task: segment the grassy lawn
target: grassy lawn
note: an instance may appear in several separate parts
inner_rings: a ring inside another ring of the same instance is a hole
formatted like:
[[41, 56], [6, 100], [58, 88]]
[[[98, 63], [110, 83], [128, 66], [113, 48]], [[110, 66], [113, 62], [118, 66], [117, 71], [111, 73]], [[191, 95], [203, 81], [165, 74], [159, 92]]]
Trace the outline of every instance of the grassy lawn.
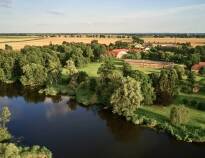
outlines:
[[90, 77], [97, 77], [98, 76], [97, 73], [98, 69], [102, 63], [90, 63], [85, 66], [86, 67], [79, 68], [79, 71], [83, 71], [87, 73]]
[[[91, 77], [95, 77], [99, 76], [97, 74], [98, 69], [102, 63], [90, 63], [88, 64], [84, 67], [77, 69], [80, 71], [84, 71]], [[156, 72], [160, 72], [160, 69], [152, 68], [144, 68], [133, 66], [131, 67], [135, 70], [138, 70], [144, 72], [146, 74], [148, 74]], [[123, 61], [119, 60], [114, 60], [114, 63], [117, 68], [121, 68], [123, 63]]]
[[[199, 127], [201, 127], [205, 129], [205, 112], [189, 108], [188, 107], [190, 116], [190, 121], [186, 124], [189, 125]], [[142, 107], [142, 109], [148, 112], [150, 112], [156, 114], [155, 117], [162, 118], [167, 121], [169, 121], [170, 111], [172, 107], [172, 106], [165, 107], [159, 106], [144, 106], [146, 107]]]

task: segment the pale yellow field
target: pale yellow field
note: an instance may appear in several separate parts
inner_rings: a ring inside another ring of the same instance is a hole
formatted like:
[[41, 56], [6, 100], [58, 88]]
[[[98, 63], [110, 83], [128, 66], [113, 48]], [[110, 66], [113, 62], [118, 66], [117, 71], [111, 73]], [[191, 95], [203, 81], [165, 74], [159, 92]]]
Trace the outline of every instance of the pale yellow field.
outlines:
[[181, 43], [185, 43], [190, 42], [192, 46], [203, 45], [205, 45], [205, 38], [169, 38], [171, 37], [160, 38], [147, 37], [143, 38], [147, 44], [149, 42], [153, 44], [170, 44]]
[[18, 41], [16, 42], [20, 41], [31, 40], [37, 39], [40, 37], [34, 36], [0, 36], [0, 42], [13, 42]]
[[[64, 42], [62, 41], [72, 42], [79, 43], [77, 42], [89, 43], [93, 40], [98, 40], [98, 42], [102, 44], [106, 44], [109, 45], [111, 43], [115, 43], [115, 42], [120, 40], [125, 41], [130, 41], [130, 39], [126, 39], [112, 38], [88, 38], [84, 37], [80, 38], [74, 37], [48, 37], [46, 38], [36, 39], [29, 41], [25, 41], [25, 39], [23, 39], [13, 40], [16, 42], [9, 42], [9, 43], [1, 41], [3, 43], [0, 43], [0, 49], [2, 49], [6, 46], [4, 45], [7, 44], [11, 45], [14, 49], [18, 50], [22, 48], [26, 45], [31, 45], [38, 46], [49, 45], [50, 43], [55, 44], [61, 44]], [[12, 41], [9, 39], [4, 39], [4, 41]]]
[[[14, 49], [18, 50], [22, 48], [26, 45], [31, 45], [38, 46], [49, 45], [50, 43], [55, 44], [62, 44], [63, 41], [72, 42], [79, 43], [77, 42], [89, 43], [93, 40], [98, 40], [99, 43], [108, 45], [111, 43], [115, 43], [115, 42], [120, 40], [128, 42], [131, 42], [131, 38], [129, 39], [123, 39], [114, 37], [110, 38], [96, 38], [80, 37], [82, 38], [76, 37], [43, 37], [45, 38], [34, 36], [29, 36], [21, 37], [17, 36], [9, 37], [1, 37], [0, 35], [0, 49], [4, 49], [5, 45], [6, 44], [11, 45]], [[183, 43], [190, 42], [192, 46], [203, 45], [205, 45], [205, 38], [172, 38], [168, 37], [162, 38], [144, 37], [145, 43], [147, 43], [149, 42], [153, 44], [168, 44]]]

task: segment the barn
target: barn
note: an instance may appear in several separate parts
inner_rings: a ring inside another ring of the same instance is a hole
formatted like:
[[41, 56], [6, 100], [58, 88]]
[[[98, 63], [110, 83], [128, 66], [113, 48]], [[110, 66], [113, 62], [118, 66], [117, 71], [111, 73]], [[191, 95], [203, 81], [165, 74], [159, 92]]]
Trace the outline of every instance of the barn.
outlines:
[[205, 67], [205, 62], [200, 62], [199, 64], [195, 64], [192, 68], [192, 71], [199, 72], [199, 70], [203, 67]]
[[126, 55], [129, 50], [127, 49], [115, 49], [111, 51], [110, 50], [109, 55], [117, 58], [122, 58], [123, 55]]

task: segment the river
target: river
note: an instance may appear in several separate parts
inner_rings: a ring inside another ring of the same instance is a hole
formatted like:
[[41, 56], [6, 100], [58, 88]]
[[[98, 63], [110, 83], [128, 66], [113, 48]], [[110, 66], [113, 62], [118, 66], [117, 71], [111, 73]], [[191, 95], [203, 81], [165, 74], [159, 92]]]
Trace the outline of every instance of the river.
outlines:
[[55, 158], [166, 158], [203, 158], [205, 155], [205, 144], [192, 144], [179, 142], [166, 134], [156, 132], [150, 129], [145, 128], [133, 125], [107, 111], [101, 110], [96, 106], [86, 108], [79, 105], [67, 96], [60, 96], [53, 98], [40, 95], [33, 90], [24, 90], [20, 87], [8, 86], [1, 86], [0, 95], [0, 106], [4, 105], [8, 105], [11, 111], [12, 115], [11, 121], [8, 125], [8, 129], [14, 137], [20, 139], [22, 145], [40, 145], [45, 146], [51, 150]]

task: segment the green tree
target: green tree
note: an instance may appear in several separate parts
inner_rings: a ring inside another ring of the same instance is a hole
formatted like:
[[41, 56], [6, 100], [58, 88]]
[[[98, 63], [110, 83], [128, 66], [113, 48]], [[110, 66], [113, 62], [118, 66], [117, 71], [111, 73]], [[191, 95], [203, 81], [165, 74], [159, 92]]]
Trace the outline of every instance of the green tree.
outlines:
[[133, 43], [137, 43], [142, 44], [144, 43], [144, 40], [139, 38], [138, 36], [132, 36]]
[[128, 77], [124, 79], [123, 78], [121, 85], [113, 94], [111, 98], [111, 104], [113, 108], [113, 113], [116, 113], [121, 116], [126, 116], [124, 117], [128, 118], [133, 115], [135, 111], [139, 108], [143, 99], [143, 97], [141, 93], [140, 83], [129, 77]]
[[99, 60], [104, 56], [105, 56], [105, 55], [107, 51], [106, 47], [103, 45], [95, 43], [92, 43], [91, 45], [92, 51], [93, 49], [94, 61], [98, 61]]
[[[114, 47], [115, 48], [119, 49], [123, 49], [124, 48], [125, 49], [129, 47], [129, 46], [128, 42], [118, 41], [116, 41]], [[111, 44], [110, 46], [112, 46]]]
[[108, 106], [110, 106], [110, 99], [112, 95], [116, 90], [120, 86], [122, 78], [123, 78], [122, 74], [118, 71], [116, 70], [111, 71], [109, 74], [108, 73], [106, 77], [102, 76], [100, 77], [99, 82], [97, 89], [98, 99], [101, 104]]
[[178, 105], [180, 106], [175, 106], [171, 109], [170, 114], [170, 120], [173, 125], [178, 125], [187, 123], [189, 119], [189, 113], [188, 109], [183, 106], [184, 105]]
[[191, 70], [192, 66], [199, 63], [200, 61], [200, 55], [198, 54], [191, 54], [190, 56], [189, 54], [185, 62], [185, 63], [188, 69]]
[[188, 71], [187, 78], [188, 81], [192, 88], [193, 88], [193, 87], [196, 82], [196, 74], [194, 72], [190, 71]]
[[83, 51], [83, 56], [89, 59], [89, 60], [94, 58], [93, 50], [92, 50], [90, 46], [88, 48], [87, 46], [84, 52]]
[[81, 67], [86, 64], [86, 59], [83, 55], [83, 52], [81, 48], [75, 48], [77, 49], [73, 49], [71, 57], [71, 60], [74, 61], [76, 67]]
[[75, 66], [74, 62], [72, 60], [68, 60], [66, 63], [65, 67], [64, 68], [66, 69], [66, 73], [67, 75], [71, 75], [71, 76], [79, 71], [77, 69]]
[[178, 87], [177, 89], [178, 81], [178, 77], [177, 73], [175, 69], [165, 69], [161, 71], [159, 78], [158, 83], [155, 88], [156, 88], [157, 100], [157, 101], [159, 104], [163, 104], [165, 105], [170, 103], [175, 95], [178, 93]]
[[205, 67], [202, 67], [199, 71], [199, 72], [201, 75], [205, 75]]
[[52, 158], [52, 154], [47, 148], [43, 147], [36, 146], [30, 147], [19, 147], [15, 144], [11, 143], [0, 143], [0, 157], [3, 158]]
[[9, 106], [3, 106], [2, 110], [1, 111], [1, 115], [0, 115], [2, 127], [5, 128], [7, 123], [9, 122], [11, 117], [11, 113], [8, 107]]
[[12, 136], [11, 135], [8, 131], [8, 129], [6, 128], [0, 128], [0, 145], [1, 143], [1, 142], [10, 140]]
[[0, 70], [0, 81], [2, 81], [2, 82], [6, 79], [4, 71], [1, 67]]
[[47, 84], [50, 85], [56, 84], [62, 81], [61, 78], [62, 80], [61, 76], [61, 72], [60, 69], [54, 69], [50, 71], [48, 71], [47, 76]]
[[109, 74], [113, 74], [112, 73], [116, 68], [112, 60], [110, 59], [106, 59], [104, 63], [99, 67], [97, 74], [99, 74], [101, 78], [107, 78]]
[[123, 62], [122, 73], [123, 71], [123, 76], [126, 77], [130, 76], [132, 72], [132, 68], [131, 65], [126, 62]]
[[42, 66], [41, 65], [32, 63], [33, 64], [29, 64], [25, 65], [22, 69], [23, 69], [23, 74], [20, 79], [21, 83], [26, 86], [39, 86], [44, 85], [47, 79], [47, 74], [46, 69]]
[[7, 44], [5, 44], [5, 50], [10, 51], [14, 50], [13, 49], [12, 46], [11, 46]]
[[156, 99], [156, 95], [154, 91], [154, 89], [152, 85], [152, 82], [149, 76], [146, 74], [140, 71], [136, 70], [133, 70], [129, 72], [129, 76], [133, 78], [137, 81], [141, 83], [141, 92], [143, 96], [144, 100], [143, 98], [142, 104], [145, 105], [152, 105], [155, 99]]
[[180, 80], [182, 80], [184, 75], [185, 75], [185, 70], [183, 66], [175, 65], [174, 68], [175, 69]]
[[108, 106], [110, 105], [110, 100], [111, 96], [115, 90], [119, 87], [119, 82], [120, 82], [122, 78], [122, 74], [118, 71], [117, 71], [115, 66], [112, 60], [110, 59], [106, 59], [103, 64], [99, 67], [98, 72], [99, 76], [100, 74], [99, 83], [97, 89], [98, 99], [101, 104]]

